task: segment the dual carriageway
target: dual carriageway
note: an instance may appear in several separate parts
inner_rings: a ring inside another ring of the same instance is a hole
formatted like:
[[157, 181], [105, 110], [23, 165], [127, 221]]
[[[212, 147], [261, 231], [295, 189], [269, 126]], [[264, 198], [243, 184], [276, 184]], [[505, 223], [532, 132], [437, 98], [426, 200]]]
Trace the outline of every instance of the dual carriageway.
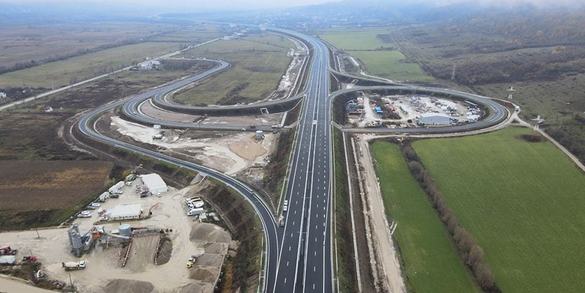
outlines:
[[[92, 141], [146, 156], [184, 168], [205, 174], [222, 182], [236, 191], [251, 204], [261, 221], [264, 234], [264, 250], [261, 292], [336, 292], [333, 261], [332, 236], [332, 212], [333, 168], [331, 111], [332, 99], [352, 91], [405, 89], [412, 91], [463, 96], [481, 104], [488, 109], [488, 115], [478, 123], [463, 125], [456, 129], [444, 128], [440, 130], [428, 128], [400, 129], [378, 129], [373, 132], [399, 133], [461, 132], [488, 127], [501, 123], [509, 117], [509, 111], [494, 101], [478, 96], [449, 90], [403, 85], [380, 85], [373, 87], [357, 87], [330, 93], [330, 49], [317, 38], [288, 30], [272, 29], [273, 32], [296, 38], [309, 48], [310, 60], [305, 71], [306, 77], [303, 89], [297, 89], [297, 94], [282, 100], [264, 102], [255, 104], [217, 107], [199, 107], [179, 105], [167, 100], [167, 95], [202, 80], [229, 69], [230, 65], [222, 60], [206, 60], [216, 65], [206, 71], [153, 88], [143, 93], [107, 104], [83, 114], [76, 127], [79, 133]], [[114, 139], [99, 132], [95, 122], [105, 114], [118, 109], [126, 119], [146, 125], [160, 125], [166, 128], [188, 128], [208, 130], [246, 130], [246, 125], [209, 125], [163, 120], [144, 114], [141, 110], [143, 103], [151, 103], [158, 108], [179, 113], [221, 115], [259, 113], [261, 108], [269, 108], [278, 111], [288, 110], [298, 102], [302, 103], [285, 192], [288, 208], [284, 227], [279, 227], [273, 210], [256, 191], [242, 181], [207, 167]], [[343, 131], [371, 132], [373, 129], [344, 129]]]

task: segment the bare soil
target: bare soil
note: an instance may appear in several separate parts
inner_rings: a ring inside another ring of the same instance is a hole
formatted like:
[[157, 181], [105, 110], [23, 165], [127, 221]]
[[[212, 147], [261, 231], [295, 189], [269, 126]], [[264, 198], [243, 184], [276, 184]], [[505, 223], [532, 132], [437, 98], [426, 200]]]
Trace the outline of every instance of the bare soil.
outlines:
[[78, 207], [104, 190], [113, 166], [113, 162], [93, 161], [10, 161], [0, 161], [0, 230], [15, 229], [33, 226], [58, 224], [58, 220], [63, 220]]
[[144, 293], [153, 292], [154, 288], [153, 284], [149, 282], [132, 280], [122, 279], [115, 279], [108, 282], [106, 286], [104, 286], [103, 291], [105, 293]]

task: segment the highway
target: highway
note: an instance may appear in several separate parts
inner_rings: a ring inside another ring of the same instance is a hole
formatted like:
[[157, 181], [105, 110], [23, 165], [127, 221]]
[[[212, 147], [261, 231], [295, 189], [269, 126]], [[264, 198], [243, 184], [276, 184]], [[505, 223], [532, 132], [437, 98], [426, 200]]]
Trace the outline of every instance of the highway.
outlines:
[[[222, 60], [210, 60], [217, 65], [204, 72], [176, 80], [133, 96], [107, 104], [83, 114], [78, 124], [79, 132], [97, 142], [157, 159], [180, 167], [207, 174], [233, 188], [252, 204], [261, 221], [264, 230], [265, 246], [262, 292], [335, 292], [331, 238], [331, 198], [333, 187], [333, 164], [331, 122], [331, 101], [343, 94], [363, 90], [391, 90], [457, 96], [482, 104], [488, 111], [488, 116], [476, 123], [440, 128], [370, 129], [343, 129], [343, 131], [369, 132], [438, 133], [465, 131], [492, 126], [502, 121], [510, 115], [506, 108], [495, 102], [480, 96], [451, 90], [405, 85], [392, 85], [360, 87], [330, 93], [330, 62], [329, 49], [319, 39], [288, 30], [272, 29], [270, 30], [302, 40], [309, 47], [311, 56], [302, 98], [302, 106], [284, 196], [288, 203], [283, 227], [278, 227], [272, 209], [255, 191], [241, 181], [209, 168], [111, 138], [100, 133], [95, 127], [96, 120], [104, 114], [118, 108], [127, 119], [147, 125], [159, 124], [169, 128], [189, 128], [233, 130], [242, 130], [242, 125], [215, 126], [181, 122], [165, 121], [150, 117], [141, 112], [141, 105], [149, 100], [170, 104], [164, 96], [227, 69], [231, 66]], [[191, 111], [194, 107], [186, 106], [180, 111]], [[224, 107], [232, 110], [242, 105]], [[287, 103], [284, 99], [273, 103]], [[212, 112], [218, 107], [207, 107]]]
[[285, 196], [288, 203], [288, 210], [285, 216], [285, 226], [283, 231], [275, 286], [273, 292], [333, 292], [330, 217], [330, 198], [332, 187], [332, 146], [330, 122], [331, 118], [329, 98], [329, 50], [319, 39], [288, 31], [282, 31], [309, 43], [312, 55], [303, 109], [299, 124]]

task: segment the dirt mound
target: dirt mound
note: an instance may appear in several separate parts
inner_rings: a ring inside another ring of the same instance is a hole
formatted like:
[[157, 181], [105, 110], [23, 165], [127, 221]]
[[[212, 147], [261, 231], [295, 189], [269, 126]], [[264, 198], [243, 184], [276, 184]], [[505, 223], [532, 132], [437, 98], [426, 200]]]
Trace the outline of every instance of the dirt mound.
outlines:
[[229, 233], [220, 227], [212, 224], [206, 223], [195, 223], [192, 227], [190, 235], [190, 241], [210, 242], [223, 243], [228, 243], [231, 241], [231, 237]]
[[232, 143], [228, 145], [229, 149], [236, 154], [241, 157], [248, 160], [254, 160], [258, 157], [264, 155], [267, 151], [260, 142], [255, 141], [255, 139], [249, 136], [242, 138], [239, 140]]
[[205, 284], [191, 283], [190, 283], [178, 289], [177, 293], [197, 293], [208, 292], [212, 292], [212, 290], [210, 286]]
[[172, 243], [170, 239], [165, 237], [166, 238], [161, 238], [161, 241], [159, 249], [157, 253], [156, 260], [156, 264], [159, 265], [165, 264], [170, 260], [172, 253]]
[[195, 268], [197, 269], [193, 269], [190, 273], [190, 278], [195, 280], [199, 280], [203, 282], [210, 283], [214, 283], [216, 278], [217, 275], [218, 277], [218, 272], [217, 268]]
[[199, 256], [196, 261], [196, 265], [201, 266], [221, 266], [223, 260], [223, 256], [222, 255], [214, 254], [204, 254], [200, 256]]
[[154, 256], [156, 252], [156, 248], [159, 242], [160, 236], [158, 233], [156, 234], [145, 235], [133, 238], [131, 248], [126, 266], [126, 268], [134, 272], [144, 272], [148, 264], [154, 264]]
[[103, 289], [104, 293], [148, 293], [153, 292], [154, 286], [149, 282], [132, 280], [122, 279], [114, 279], [109, 281]]
[[212, 254], [225, 254], [227, 250], [226, 245], [223, 243], [211, 243], [204, 246], [205, 253]]

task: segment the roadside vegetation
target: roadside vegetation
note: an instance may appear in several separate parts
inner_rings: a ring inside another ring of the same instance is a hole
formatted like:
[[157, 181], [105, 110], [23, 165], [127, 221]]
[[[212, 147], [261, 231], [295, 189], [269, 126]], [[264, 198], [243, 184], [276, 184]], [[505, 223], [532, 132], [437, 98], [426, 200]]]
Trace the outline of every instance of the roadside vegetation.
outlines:
[[429, 75], [425, 74], [418, 64], [410, 61], [391, 43], [385, 41], [379, 36], [387, 34], [388, 28], [372, 28], [363, 30], [335, 31], [325, 32], [320, 35], [325, 40], [359, 60], [365, 67], [366, 73], [396, 80], [426, 82], [434, 80]]
[[[262, 267], [263, 241], [263, 234], [260, 222], [252, 206], [240, 195], [233, 190], [226, 187], [220, 183], [212, 180], [212, 185], [205, 189], [204, 196], [218, 211], [227, 225], [235, 240], [237, 240], [239, 245], [235, 256], [228, 256], [226, 264], [231, 271], [232, 275], [224, 275], [223, 279], [227, 282], [223, 282], [221, 287], [223, 291], [230, 292], [240, 290], [243, 292], [256, 292], [258, 288], [259, 282], [258, 276]], [[225, 273], [230, 271], [223, 270]]]
[[406, 161], [398, 145], [387, 141], [376, 141], [371, 145], [377, 174], [380, 179], [380, 185], [383, 196], [387, 217], [396, 221], [397, 227], [394, 237], [399, 249], [407, 285], [412, 292], [470, 292], [479, 291], [466, 267], [459, 258], [455, 247], [447, 231], [426, 195], [409, 171]]
[[174, 98], [177, 102], [195, 105], [222, 104], [231, 104], [251, 102], [266, 98], [276, 89], [281, 78], [292, 59], [286, 55], [295, 44], [283, 36], [267, 33], [248, 35], [240, 39], [228, 40], [222, 40], [187, 51], [182, 55], [191, 58], [203, 57], [213, 59], [221, 59], [230, 63], [233, 67], [207, 80], [196, 86], [177, 93]]
[[565, 292], [576, 292], [585, 286], [581, 277], [585, 272], [582, 265], [585, 255], [579, 252], [585, 239], [575, 232], [585, 230], [583, 214], [579, 209], [584, 205], [585, 175], [561, 152], [549, 142], [531, 138], [535, 135], [527, 128], [509, 128], [493, 133], [469, 137], [422, 140], [414, 142], [413, 146], [453, 214], [457, 216], [458, 223], [468, 231], [483, 250], [485, 259], [493, 271], [497, 285], [504, 292], [526, 291]]
[[355, 255], [354, 254], [352, 237], [351, 212], [349, 203], [348, 176], [345, 164], [345, 155], [342, 134], [339, 130], [334, 128], [332, 132], [334, 140], [334, 155], [335, 187], [334, 191], [335, 213], [335, 224], [334, 228], [335, 237], [332, 249], [336, 249], [337, 276], [339, 280], [339, 292], [356, 292], [357, 288], [357, 281], [354, 262]]

